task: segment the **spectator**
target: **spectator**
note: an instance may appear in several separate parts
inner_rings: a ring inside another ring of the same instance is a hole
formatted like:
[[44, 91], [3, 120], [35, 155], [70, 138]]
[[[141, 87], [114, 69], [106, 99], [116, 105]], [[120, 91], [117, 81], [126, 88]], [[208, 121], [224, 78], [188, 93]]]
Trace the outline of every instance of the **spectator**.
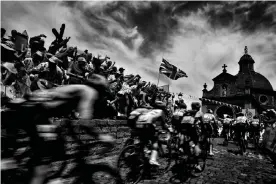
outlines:
[[[32, 91], [39, 89], [46, 89], [55, 87], [60, 85], [73, 84], [79, 84], [83, 83], [85, 79], [90, 77], [93, 74], [99, 74], [105, 76], [108, 80], [110, 84], [109, 90], [106, 94], [106, 98], [101, 101], [101, 109], [107, 109], [112, 113], [103, 113], [98, 116], [94, 116], [103, 118], [105, 114], [113, 118], [115, 111], [120, 115], [127, 116], [133, 108], [140, 106], [150, 107], [151, 101], [158, 99], [168, 102], [171, 94], [158, 90], [157, 86], [145, 81], [141, 81], [141, 76], [137, 75], [125, 75], [125, 69], [121, 67], [117, 70], [116, 62], [110, 60], [109, 56], [101, 57], [94, 57], [87, 49], [79, 55], [76, 47], [68, 47], [67, 44], [71, 37], [63, 38], [65, 30], [65, 24], [62, 24], [59, 32], [54, 28], [51, 30], [55, 37], [47, 51], [44, 45], [47, 36], [43, 34], [31, 37], [28, 44], [28, 36], [25, 30], [22, 39], [20, 37], [21, 33], [19, 33], [15, 30], [11, 30], [11, 36], [5, 38], [6, 29], [1, 28], [1, 71], [2, 69], [1, 77], [2, 85], [12, 88], [15, 92], [15, 95], [10, 95], [11, 98], [24, 96]], [[26, 49], [21, 50], [22, 43]]]
[[[63, 73], [61, 69], [57, 66], [57, 63], [61, 62], [60, 60], [51, 54], [49, 53], [47, 53], [44, 58], [44, 62], [41, 63], [36, 67], [31, 70], [30, 73], [39, 75], [35, 78], [39, 80], [34, 80], [32, 86], [37, 86], [34, 84], [41, 81], [38, 79], [43, 79], [48, 81], [50, 83], [47, 83], [46, 88], [50, 88], [56, 86], [61, 85], [63, 77]], [[32, 91], [40, 88], [39, 87], [39, 86], [33, 88]]]

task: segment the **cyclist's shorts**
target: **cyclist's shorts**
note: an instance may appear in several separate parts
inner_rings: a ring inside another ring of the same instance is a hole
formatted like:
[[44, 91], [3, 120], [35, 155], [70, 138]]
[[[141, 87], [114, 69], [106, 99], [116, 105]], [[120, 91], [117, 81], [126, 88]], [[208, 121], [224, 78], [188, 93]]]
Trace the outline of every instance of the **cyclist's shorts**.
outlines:
[[223, 128], [225, 133], [229, 133], [230, 129], [230, 124], [223, 124]]
[[235, 126], [235, 131], [240, 132], [246, 132], [248, 129], [246, 124], [242, 123], [237, 123]]
[[259, 133], [261, 130], [260, 126], [258, 125], [250, 125], [249, 130], [250, 132]]
[[191, 124], [187, 123], [182, 123], [181, 126], [181, 133], [188, 136], [189, 137], [195, 142], [197, 142], [199, 137], [198, 136], [195, 126]]
[[172, 117], [172, 121], [171, 122], [176, 131], [180, 132], [181, 130], [181, 120], [179, 119], [175, 119], [177, 118]]
[[143, 124], [145, 125], [141, 128], [135, 128], [135, 133], [139, 138], [142, 141], [146, 141], [150, 140], [154, 141], [158, 139], [158, 134], [155, 128], [152, 124]]
[[210, 123], [204, 123], [203, 126], [203, 133], [209, 138], [213, 135], [213, 131], [212, 126]]

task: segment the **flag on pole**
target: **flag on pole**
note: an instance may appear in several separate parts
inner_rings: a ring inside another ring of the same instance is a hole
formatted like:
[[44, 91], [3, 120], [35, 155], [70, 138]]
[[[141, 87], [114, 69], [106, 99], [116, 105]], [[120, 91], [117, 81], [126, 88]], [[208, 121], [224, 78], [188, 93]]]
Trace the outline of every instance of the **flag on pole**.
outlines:
[[160, 64], [159, 72], [165, 75], [171, 79], [176, 80], [179, 78], [186, 77], [188, 77], [185, 72], [179, 69], [175, 66], [171, 64], [163, 58], [162, 61], [161, 66]]

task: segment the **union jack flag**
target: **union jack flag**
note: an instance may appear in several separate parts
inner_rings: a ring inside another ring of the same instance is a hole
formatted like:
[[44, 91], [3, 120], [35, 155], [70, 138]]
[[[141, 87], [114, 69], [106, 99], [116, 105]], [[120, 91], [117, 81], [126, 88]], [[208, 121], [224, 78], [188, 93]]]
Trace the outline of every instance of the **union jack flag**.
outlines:
[[179, 78], [186, 77], [188, 77], [187, 74], [183, 71], [179, 69], [175, 66], [171, 64], [163, 58], [162, 61], [161, 66], [160, 64], [159, 72], [165, 75], [171, 79], [176, 80]]

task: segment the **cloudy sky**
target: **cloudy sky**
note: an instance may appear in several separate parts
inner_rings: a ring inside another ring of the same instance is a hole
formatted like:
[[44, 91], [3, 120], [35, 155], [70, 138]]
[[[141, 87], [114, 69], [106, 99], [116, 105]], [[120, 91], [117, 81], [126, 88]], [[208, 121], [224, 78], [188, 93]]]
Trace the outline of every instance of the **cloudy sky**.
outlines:
[[200, 97], [202, 96], [203, 85], [206, 81], [209, 91], [213, 86], [213, 78], [222, 72], [222, 65], [226, 63], [228, 72], [235, 75], [238, 71], [238, 62], [244, 51], [244, 47], [248, 46], [249, 53], [255, 61], [255, 71], [259, 72], [269, 79], [272, 85], [276, 91], [276, 2], [270, 2], [186, 2], [163, 2], [159, 1], [149, 2], [120, 2], [110, 1], [102, 2], [96, 1], [90, 2], [86, 1], [78, 2], [1, 2], [1, 27], [5, 28], [9, 35], [11, 28], [21, 32], [26, 30], [31, 37], [42, 33], [47, 35], [46, 43], [47, 49], [54, 37], [50, 29], [55, 27], [58, 31], [62, 23], [66, 23], [65, 36], [71, 36], [69, 44], [83, 50], [87, 49], [95, 55], [99, 54], [111, 56], [111, 60], [116, 61], [117, 65], [126, 68], [126, 73], [140, 74], [144, 80], [156, 83], [158, 78], [158, 69], [163, 57], [187, 73], [188, 78], [181, 78], [176, 81], [169, 80], [163, 75], [160, 79], [160, 85], [170, 84], [171, 91], [189, 94]]

